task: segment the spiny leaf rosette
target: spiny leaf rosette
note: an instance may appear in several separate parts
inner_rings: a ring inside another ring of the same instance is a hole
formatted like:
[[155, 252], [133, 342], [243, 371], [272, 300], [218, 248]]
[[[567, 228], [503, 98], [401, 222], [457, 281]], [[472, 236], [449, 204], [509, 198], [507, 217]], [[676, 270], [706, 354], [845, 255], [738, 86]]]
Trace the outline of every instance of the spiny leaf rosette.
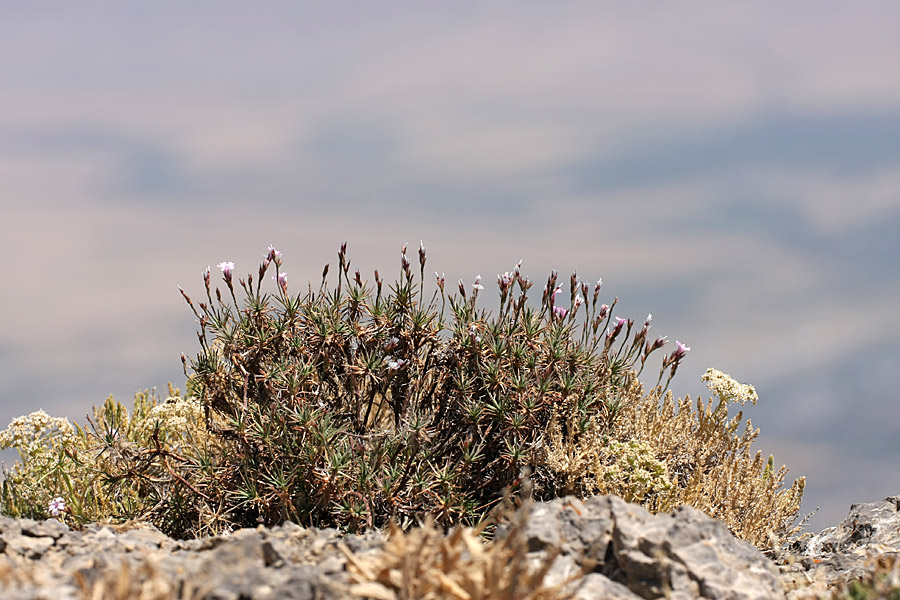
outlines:
[[[234, 281], [232, 262], [220, 264], [227, 293], [211, 289], [209, 269], [204, 273], [206, 301], [197, 303], [182, 292], [199, 320], [201, 353], [190, 362], [189, 394], [201, 397], [209, 429], [226, 442], [227, 450], [213, 477], [190, 482], [210, 505], [200, 512], [234, 525], [275, 524], [287, 520], [354, 530], [381, 526], [393, 519], [405, 524], [430, 513], [443, 525], [479, 522], [509, 490], [516, 495], [527, 473], [536, 498], [555, 496], [559, 484], [545, 460], [545, 436], [554, 415], [562, 409], [578, 417], [572, 427], [611, 429], [625, 393], [652, 353], [665, 345], [665, 338], [647, 339], [651, 318], [639, 329], [633, 321], [613, 317], [613, 304], [599, 304], [601, 281], [592, 287], [571, 275], [568, 305], [560, 306], [556, 271], [549, 276], [538, 308], [527, 302], [532, 282], [517, 268], [498, 277], [500, 300], [497, 315], [477, 308], [481, 277], [469, 288], [460, 280], [457, 293], [447, 293], [443, 275], [436, 275], [436, 287], [427, 299], [425, 280], [426, 248], [420, 245], [416, 274], [403, 246], [399, 279], [386, 290], [378, 270], [371, 285], [351, 266], [344, 243], [339, 251], [336, 285], [329, 285], [327, 265], [318, 290], [291, 294], [280, 253], [270, 246], [256, 278]], [[667, 386], [687, 349], [682, 344], [664, 359], [656, 385], [668, 372]], [[275, 294], [260, 291], [264, 277], [274, 268]]]

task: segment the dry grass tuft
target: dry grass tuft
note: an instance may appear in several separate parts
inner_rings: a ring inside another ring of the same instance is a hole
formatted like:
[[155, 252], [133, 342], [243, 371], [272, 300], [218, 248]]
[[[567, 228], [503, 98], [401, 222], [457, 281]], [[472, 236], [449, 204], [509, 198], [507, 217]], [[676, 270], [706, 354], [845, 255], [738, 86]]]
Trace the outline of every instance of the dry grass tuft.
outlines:
[[350, 595], [381, 600], [560, 600], [573, 597], [565, 588], [582, 574], [555, 585], [548, 585], [545, 578], [559, 551], [548, 552], [537, 565], [527, 557], [527, 543], [522, 530], [528, 512], [524, 510], [517, 514], [507, 535], [502, 539], [484, 543], [476, 529], [457, 527], [446, 535], [430, 520], [420, 527], [405, 533], [397, 525], [392, 525], [390, 538], [382, 552], [372, 557], [355, 556], [345, 549], [348, 560], [348, 568], [353, 584], [350, 588]]

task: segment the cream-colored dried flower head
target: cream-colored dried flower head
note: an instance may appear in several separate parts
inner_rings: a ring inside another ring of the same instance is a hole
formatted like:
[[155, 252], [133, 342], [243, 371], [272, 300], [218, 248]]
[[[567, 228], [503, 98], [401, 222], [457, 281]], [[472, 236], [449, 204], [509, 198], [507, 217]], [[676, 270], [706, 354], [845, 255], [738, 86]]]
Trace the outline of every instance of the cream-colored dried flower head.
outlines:
[[742, 384], [736, 381], [727, 374], [710, 367], [702, 377], [709, 390], [715, 394], [723, 401], [733, 401], [742, 405], [749, 401], [756, 405], [758, 396], [754, 386], [747, 384]]
[[0, 432], [0, 448], [16, 448], [24, 461], [52, 452], [60, 444], [64, 445], [72, 442], [76, 436], [75, 429], [67, 419], [63, 418], [50, 417], [45, 411], [39, 410], [28, 415], [14, 418], [6, 430]]
[[[615, 493], [630, 502], [641, 502], [648, 494], [666, 491], [672, 487], [665, 462], [657, 459], [650, 444], [644, 441], [634, 440], [623, 442], [612, 440], [604, 452], [606, 460], [599, 456], [595, 468], [595, 473], [603, 493]], [[602, 476], [603, 483], [599, 481]]]
[[136, 433], [139, 439], [149, 439], [158, 424], [160, 429], [160, 433], [164, 435], [164, 439], [173, 440], [190, 438], [197, 442], [204, 441], [209, 435], [205, 426], [203, 409], [198, 399], [190, 398], [171, 397], [161, 404], [154, 406], [143, 420], [137, 424]]

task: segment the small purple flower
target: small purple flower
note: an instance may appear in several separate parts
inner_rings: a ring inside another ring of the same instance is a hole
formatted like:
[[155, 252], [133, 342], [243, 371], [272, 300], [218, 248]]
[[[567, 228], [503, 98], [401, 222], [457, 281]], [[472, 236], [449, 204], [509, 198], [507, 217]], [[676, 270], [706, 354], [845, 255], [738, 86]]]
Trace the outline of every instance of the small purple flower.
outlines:
[[275, 274], [272, 277], [273, 280], [277, 280], [279, 286], [286, 294], [287, 290], [287, 272], [283, 273], [279, 273], [276, 278]]
[[584, 298], [579, 293], [575, 298], [573, 304], [576, 311], [584, 302]]
[[481, 275], [477, 275], [475, 280], [473, 284], [473, 291], [476, 292], [484, 289], [484, 287], [481, 283]]
[[676, 344], [677, 348], [673, 352], [673, 359], [676, 361], [680, 361], [684, 356], [691, 348], [676, 340]]
[[234, 263], [229, 261], [223, 261], [216, 266], [223, 272], [226, 281], [230, 282], [232, 279], [232, 273], [235, 267]]
[[555, 317], [561, 320], [567, 316], [568, 312], [566, 309], [560, 306], [554, 306], [553, 312]]
[[445, 274], [443, 273], [438, 274], [438, 272], [435, 272], [436, 280], [437, 284], [442, 291], [443, 291], [445, 283]]
[[621, 329], [627, 322], [627, 320], [623, 318], [617, 317], [615, 317], [616, 321], [616, 323], [615, 327], [619, 328]]
[[48, 512], [54, 517], [58, 517], [60, 513], [65, 511], [66, 507], [64, 499], [61, 497], [57, 497], [50, 501], [48, 508]]
[[601, 319], [606, 317], [610, 309], [610, 306], [606, 304], [603, 304], [600, 309], [600, 311], [598, 315]]
[[282, 258], [282, 252], [278, 251], [270, 244], [267, 248], [266, 260], [273, 261], [277, 260]]

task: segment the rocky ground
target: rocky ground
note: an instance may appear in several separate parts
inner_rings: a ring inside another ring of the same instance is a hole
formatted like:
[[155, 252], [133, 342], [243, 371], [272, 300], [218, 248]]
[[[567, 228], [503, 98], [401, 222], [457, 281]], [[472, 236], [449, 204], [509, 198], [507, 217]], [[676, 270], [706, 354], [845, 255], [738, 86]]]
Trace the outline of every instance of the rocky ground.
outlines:
[[[640, 507], [608, 495], [583, 501], [571, 497], [533, 505], [523, 533], [528, 560], [536, 565], [551, 552], [558, 551], [544, 580], [550, 584], [567, 582], [576, 597], [624, 599], [657, 598], [761, 599], [823, 597], [829, 584], [864, 573], [869, 555], [898, 552], [900, 545], [900, 496], [869, 504], [854, 505], [843, 523], [793, 544], [775, 561], [731, 535], [726, 526], [687, 506], [666, 515], [652, 515]], [[348, 553], [358, 557], [376, 557], [386, 540], [380, 533], [341, 536], [336, 530], [308, 529], [291, 523], [278, 527], [241, 530], [233, 534], [188, 541], [174, 541], [145, 523], [117, 527], [93, 525], [76, 532], [57, 520], [36, 521], [0, 518], [0, 599], [153, 599], [182, 598], [220, 600], [346, 598], [357, 592], [348, 572]]]

